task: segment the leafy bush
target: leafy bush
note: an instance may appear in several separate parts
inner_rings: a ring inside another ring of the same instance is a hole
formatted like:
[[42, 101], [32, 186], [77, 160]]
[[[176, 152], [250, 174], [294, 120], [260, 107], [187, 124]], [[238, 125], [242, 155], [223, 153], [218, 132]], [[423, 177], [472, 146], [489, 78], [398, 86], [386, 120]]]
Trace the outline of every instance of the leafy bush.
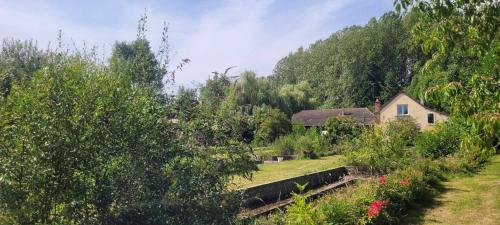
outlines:
[[331, 117], [326, 121], [325, 126], [327, 133], [326, 135], [331, 144], [337, 144], [342, 139], [350, 139], [356, 137], [360, 134], [362, 130], [362, 126], [352, 119], [347, 117]]
[[295, 144], [296, 138], [294, 135], [284, 135], [286, 136], [281, 136], [276, 139], [273, 145], [273, 148], [281, 155], [294, 155], [296, 152]]
[[462, 128], [455, 124], [449, 122], [447, 123], [439, 124], [432, 130], [424, 132], [416, 139], [415, 148], [427, 157], [434, 158], [434, 159], [449, 155], [459, 150], [462, 137]]
[[295, 135], [304, 135], [306, 131], [306, 129], [303, 123], [293, 123], [292, 126], [292, 133]]
[[316, 158], [322, 155], [328, 154], [331, 146], [328, 140], [315, 128], [312, 128], [307, 130], [305, 134], [299, 138], [296, 143], [296, 149], [302, 152], [303, 156], [307, 158]]
[[301, 193], [297, 194], [298, 193], [291, 193], [294, 200], [294, 204], [287, 208], [286, 219], [288, 222], [287, 224], [299, 225], [304, 224], [313, 225], [317, 225], [324, 224], [324, 219], [322, 213], [318, 211], [313, 209], [313, 204], [307, 201], [307, 196], [301, 195], [307, 184], [302, 185], [296, 184]]
[[[376, 126], [372, 129], [368, 129], [363, 132], [360, 137], [345, 144], [353, 149], [344, 149], [344, 153], [346, 156], [346, 161], [348, 165], [366, 166], [374, 168], [384, 173], [403, 168], [411, 163], [413, 153], [407, 148], [408, 140], [413, 140], [417, 133], [413, 128], [409, 129], [405, 128], [405, 124], [412, 126], [413, 123], [399, 120], [392, 121], [387, 125]], [[403, 129], [407, 129], [409, 131], [400, 131]]]
[[307, 130], [301, 135], [294, 133], [287, 135], [278, 137], [273, 144], [273, 148], [279, 153], [283, 155], [296, 155], [301, 158], [312, 158], [310, 159], [318, 158], [319, 156], [328, 154], [330, 149], [330, 144], [319, 132], [316, 128], [312, 128]]
[[292, 130], [292, 125], [286, 114], [285, 114], [278, 109], [271, 109], [262, 115], [257, 115], [256, 118], [258, 124], [256, 129], [255, 142], [264, 144], [267, 143], [271, 143], [279, 136], [287, 134]]
[[1, 216], [20, 224], [211, 224], [226, 224], [234, 218], [238, 210], [237, 196], [226, 189], [228, 176], [237, 172], [238, 165], [250, 165], [237, 155], [248, 156], [248, 152], [239, 146], [227, 147], [228, 153], [233, 153], [230, 158], [216, 158], [206, 152], [187, 148], [175, 136], [176, 127], [166, 119], [164, 106], [159, 103], [150, 89], [132, 86], [130, 81], [121, 76], [110, 75], [100, 68], [77, 58], [60, 57], [58, 64], [50, 65], [22, 86], [16, 85], [12, 86], [10, 93], [0, 104], [0, 206]]
[[420, 131], [420, 127], [419, 126], [412, 117], [403, 117], [405, 118], [400, 118], [396, 120], [392, 121], [387, 124], [387, 132], [390, 132], [390, 138], [404, 140], [407, 146], [411, 146], [414, 145], [414, 142]]

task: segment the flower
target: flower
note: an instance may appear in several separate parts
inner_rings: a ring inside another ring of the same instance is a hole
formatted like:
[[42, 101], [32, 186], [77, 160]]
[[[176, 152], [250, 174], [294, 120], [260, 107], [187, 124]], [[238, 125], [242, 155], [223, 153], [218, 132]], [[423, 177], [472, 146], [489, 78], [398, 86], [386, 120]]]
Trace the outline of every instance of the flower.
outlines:
[[389, 204], [389, 201], [387, 200], [378, 200], [373, 202], [372, 202], [369, 208], [367, 213], [369, 218], [375, 217], [375, 216], [379, 215], [382, 209], [385, 205]]
[[399, 184], [403, 186], [409, 186], [410, 183], [408, 179], [403, 179], [399, 181]]
[[387, 177], [383, 176], [379, 178], [379, 182], [380, 186], [385, 186], [387, 182], [386, 178]]

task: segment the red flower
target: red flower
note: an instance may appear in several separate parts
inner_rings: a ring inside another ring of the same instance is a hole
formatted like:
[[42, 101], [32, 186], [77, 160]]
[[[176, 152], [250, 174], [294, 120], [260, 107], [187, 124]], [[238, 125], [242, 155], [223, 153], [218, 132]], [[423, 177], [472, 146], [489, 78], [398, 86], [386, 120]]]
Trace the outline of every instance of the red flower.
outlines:
[[387, 182], [386, 178], [384, 177], [386, 176], [383, 176], [379, 178], [379, 182], [380, 186], [385, 186]]
[[409, 186], [410, 183], [408, 179], [403, 179], [399, 181], [399, 184], [403, 186]]
[[379, 215], [383, 207], [389, 203], [389, 201], [385, 200], [378, 200], [373, 202], [372, 202], [368, 210], [368, 214], [367, 212], [369, 218], [375, 217], [375, 216]]

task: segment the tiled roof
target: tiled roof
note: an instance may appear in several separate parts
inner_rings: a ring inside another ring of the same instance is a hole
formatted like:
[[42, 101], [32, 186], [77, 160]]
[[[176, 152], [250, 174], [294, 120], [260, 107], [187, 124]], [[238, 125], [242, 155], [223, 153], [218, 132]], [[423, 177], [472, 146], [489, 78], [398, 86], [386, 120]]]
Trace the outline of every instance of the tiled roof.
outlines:
[[292, 118], [292, 122], [297, 123], [302, 123], [306, 126], [323, 126], [329, 117], [333, 117], [342, 116], [349, 117], [353, 119], [358, 122], [366, 124], [372, 124], [376, 122], [376, 118], [374, 114], [370, 110], [366, 108], [343, 108], [339, 109], [334, 109], [312, 110], [304, 110], [293, 115]]

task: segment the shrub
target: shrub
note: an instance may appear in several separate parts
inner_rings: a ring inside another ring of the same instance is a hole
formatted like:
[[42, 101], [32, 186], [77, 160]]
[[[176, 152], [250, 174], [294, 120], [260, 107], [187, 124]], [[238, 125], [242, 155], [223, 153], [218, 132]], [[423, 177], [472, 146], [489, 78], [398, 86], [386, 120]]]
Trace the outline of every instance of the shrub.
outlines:
[[306, 133], [306, 129], [304, 125], [305, 124], [299, 123], [293, 123], [292, 126], [292, 133], [295, 135], [303, 135]]
[[264, 144], [267, 143], [271, 143], [279, 136], [287, 134], [292, 130], [292, 126], [286, 114], [285, 114], [278, 109], [271, 109], [264, 115], [259, 115], [257, 119], [258, 123], [256, 131], [255, 140], [258, 143]]
[[384, 173], [387, 173], [394, 170], [402, 168], [410, 164], [412, 154], [406, 147], [407, 142], [396, 130], [392, 130], [393, 126], [389, 126], [385, 127], [381, 126], [376, 126], [372, 129], [365, 130], [359, 138], [352, 141], [347, 145], [355, 147], [358, 149], [344, 150], [347, 164], [351, 165], [372, 167]]
[[295, 144], [296, 138], [294, 135], [284, 135], [286, 136], [281, 136], [276, 139], [273, 145], [273, 148], [281, 155], [294, 155], [296, 152]]
[[427, 157], [434, 158], [434, 159], [449, 155], [459, 150], [462, 137], [463, 134], [461, 128], [457, 125], [450, 122], [446, 122], [448, 123], [439, 124], [432, 130], [424, 132], [416, 139], [415, 148]]
[[325, 124], [325, 128], [327, 132], [326, 136], [330, 142], [330, 143], [335, 144], [339, 143], [340, 139], [350, 139], [356, 137], [361, 133], [362, 129], [362, 125], [359, 124], [351, 118], [347, 117], [332, 117], [327, 120]]
[[[238, 210], [237, 196], [227, 190], [227, 181], [238, 163], [247, 165], [236, 153], [227, 158], [216, 158], [205, 152], [186, 148], [175, 135], [175, 126], [167, 121], [164, 106], [159, 103], [150, 89], [134, 86], [123, 77], [108, 74], [102, 70], [79, 60], [59, 61], [40, 72], [23, 86], [14, 85], [9, 95], [0, 104], [0, 214], [1, 220], [22, 224], [212, 224], [225, 224], [234, 218]], [[247, 156], [249, 151], [236, 147]]]
[[[325, 224], [325, 219], [323, 215], [320, 211], [313, 209], [311, 202], [307, 202], [307, 198], [299, 193], [291, 193], [294, 200], [294, 204], [287, 208], [286, 219], [289, 222], [286, 224], [300, 225], [305, 224], [312, 225], [316, 225]], [[307, 184], [303, 185], [296, 184], [301, 193]]]
[[400, 118], [396, 120], [392, 121], [387, 124], [386, 131], [391, 138], [395, 139], [404, 140], [406, 145], [410, 146], [414, 145], [415, 138], [417, 137], [420, 131], [420, 127], [419, 126], [412, 117], [403, 117], [405, 118]]

